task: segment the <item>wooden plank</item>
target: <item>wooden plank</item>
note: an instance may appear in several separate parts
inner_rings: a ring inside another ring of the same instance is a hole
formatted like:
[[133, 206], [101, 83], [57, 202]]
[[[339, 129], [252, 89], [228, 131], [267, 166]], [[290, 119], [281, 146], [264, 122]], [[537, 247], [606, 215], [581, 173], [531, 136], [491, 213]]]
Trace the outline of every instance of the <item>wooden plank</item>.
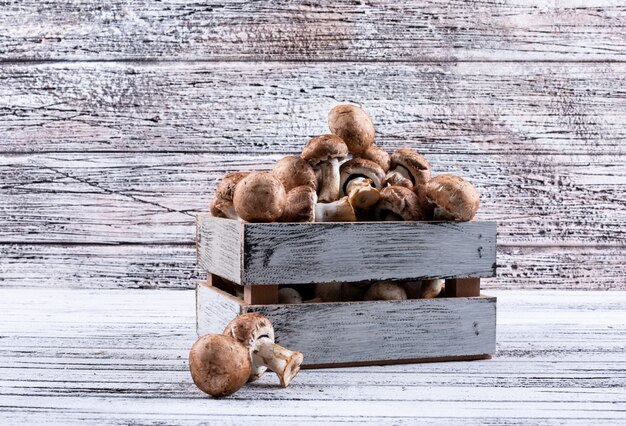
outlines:
[[198, 220], [197, 227], [198, 264], [202, 266], [206, 270], [218, 276], [236, 283], [241, 283], [241, 274], [243, 263], [242, 255], [243, 251], [243, 241], [241, 224], [237, 221], [231, 220], [214, 220], [210, 221], [202, 220]]
[[[282, 305], [241, 305], [241, 312], [259, 312], [268, 317], [275, 327], [277, 344], [305, 353], [304, 365], [323, 367], [338, 363], [342, 365], [410, 361], [461, 356], [482, 357], [486, 354], [495, 353], [496, 299], [488, 297], [471, 298], [418, 299], [402, 301], [352, 302]], [[223, 304], [236, 301], [223, 292], [208, 286], [198, 285], [198, 334], [202, 335], [215, 329], [214, 324], [226, 324], [238, 314], [231, 311], [222, 311]]]
[[246, 285], [244, 288], [243, 299], [244, 303], [251, 305], [257, 305], [274, 304], [278, 303], [278, 285], [273, 285], [255, 286]]
[[445, 283], [445, 293], [446, 297], [475, 297], [480, 296], [480, 278], [462, 278], [458, 279], [447, 279]]
[[[467, 277], [482, 277], [495, 276], [496, 244], [496, 224], [485, 222], [446, 223], [403, 222], [387, 223], [363, 223], [243, 224], [243, 266], [241, 284], [298, 284], [339, 281], [350, 282], [373, 280], [401, 279], [416, 280], [428, 278]], [[199, 264], [211, 272], [210, 261]], [[210, 221], [217, 221], [213, 218], [205, 217]]]
[[195, 330], [197, 335], [212, 334], [222, 334], [228, 322], [241, 313], [241, 301], [221, 290], [206, 285], [202, 283], [198, 283], [196, 287], [196, 326]]
[[[207, 275], [193, 266], [196, 262], [196, 250], [193, 242], [186, 245], [112, 245], [0, 244], [0, 287], [59, 288], [126, 289], [139, 288], [193, 288], [196, 282]], [[626, 271], [623, 266], [626, 261], [626, 249], [618, 247], [509, 247], [499, 246], [497, 253], [497, 277], [481, 280], [481, 286], [490, 292], [494, 289], [562, 289], [611, 290], [626, 289]]]
[[[290, 153], [299, 151], [309, 137], [327, 131], [326, 114], [337, 102], [361, 102], [372, 115], [377, 126], [377, 143], [388, 148], [415, 146], [426, 153], [488, 155], [504, 169], [515, 164], [515, 155], [529, 155], [528, 163], [549, 161], [549, 155], [567, 154], [626, 154], [624, 116], [618, 113], [626, 108], [626, 99], [618, 95], [626, 83], [626, 63], [549, 63], [545, 62], [467, 63], [373, 63], [339, 66], [335, 63], [202, 63], [82, 63], [6, 64], [0, 67], [0, 135], [0, 152], [62, 152], [115, 151], [257, 153]], [[237, 165], [226, 154], [219, 164]]]
[[268, 373], [229, 398], [216, 400], [203, 396], [192, 383], [186, 362], [190, 346], [195, 339], [193, 291], [112, 290], [0, 289], [0, 422], [8, 424], [23, 420], [23, 424], [56, 423], [166, 423], [189, 424], [239, 421], [258, 424], [353, 421], [356, 412], [360, 423], [384, 424], [415, 423], [422, 419], [449, 424], [521, 423], [614, 424], [623, 422], [626, 361], [623, 356], [626, 333], [626, 292], [498, 291], [498, 355], [489, 361], [382, 366], [301, 371], [287, 390], [278, 388], [276, 378]]
[[0, 58], [7, 60], [32, 59], [57, 59], [80, 60], [173, 58], [177, 59], [310, 60], [381, 60], [394, 59], [424, 61], [495, 60], [580, 60], [611, 61], [624, 59], [624, 46], [621, 32], [626, 13], [623, 3], [613, 0], [579, 0], [564, 2], [547, 2], [533, 0], [469, 3], [463, 1], [411, 0], [394, 5], [384, 1], [317, 3], [311, 3], [293, 0], [261, 5], [247, 2], [215, 1], [196, 3], [167, 0], [159, 2], [111, 0], [105, 5], [93, 0], [67, 2], [27, 0], [16, 4], [7, 4], [0, 19], [1, 35]]

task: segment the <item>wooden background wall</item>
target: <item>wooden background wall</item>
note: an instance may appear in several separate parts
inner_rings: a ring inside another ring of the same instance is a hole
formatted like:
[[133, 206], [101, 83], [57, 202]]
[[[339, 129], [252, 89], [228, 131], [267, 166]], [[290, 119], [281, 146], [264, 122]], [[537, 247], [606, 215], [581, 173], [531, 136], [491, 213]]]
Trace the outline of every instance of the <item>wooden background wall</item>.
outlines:
[[126, 288], [192, 288], [195, 279], [194, 214], [205, 209], [217, 180], [228, 170], [266, 168], [282, 155], [297, 153], [308, 137], [325, 131], [326, 112], [338, 102], [361, 102], [376, 120], [378, 144], [390, 149], [410, 145], [427, 155], [437, 172], [456, 172], [471, 179], [483, 194], [480, 218], [499, 221], [498, 278], [487, 282], [488, 287], [609, 289], [626, 288], [626, 7], [622, 0], [376, 1], [231, 1], [24, 0], [0, 4], [0, 285]]

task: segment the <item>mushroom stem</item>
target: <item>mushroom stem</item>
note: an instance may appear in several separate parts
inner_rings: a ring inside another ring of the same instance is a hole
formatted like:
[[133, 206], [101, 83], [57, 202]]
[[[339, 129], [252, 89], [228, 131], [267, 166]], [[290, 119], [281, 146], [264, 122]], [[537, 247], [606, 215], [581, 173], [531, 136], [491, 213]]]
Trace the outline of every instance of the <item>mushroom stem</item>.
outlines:
[[380, 194], [378, 190], [372, 186], [372, 180], [367, 178], [358, 177], [349, 181], [347, 185], [346, 191], [350, 204], [357, 208], [366, 209], [376, 204], [380, 198]]
[[344, 198], [331, 203], [317, 203], [315, 206], [315, 222], [343, 222], [356, 221], [356, 215], [354, 210], [347, 197], [342, 197]]
[[340, 169], [339, 160], [336, 158], [332, 158], [320, 163], [321, 180], [319, 188], [319, 193], [318, 197], [321, 202], [332, 202], [338, 200], [340, 188]]
[[396, 169], [389, 171], [386, 176], [386, 182], [391, 186], [402, 186], [407, 188], [412, 189], [414, 185], [406, 169], [402, 168], [396, 168]]
[[266, 366], [277, 374], [279, 378], [282, 387], [287, 387], [291, 381], [297, 374], [303, 361], [303, 353], [291, 351], [279, 345], [274, 343], [268, 337], [261, 337], [256, 342], [253, 352], [253, 358], [256, 364], [261, 364]]

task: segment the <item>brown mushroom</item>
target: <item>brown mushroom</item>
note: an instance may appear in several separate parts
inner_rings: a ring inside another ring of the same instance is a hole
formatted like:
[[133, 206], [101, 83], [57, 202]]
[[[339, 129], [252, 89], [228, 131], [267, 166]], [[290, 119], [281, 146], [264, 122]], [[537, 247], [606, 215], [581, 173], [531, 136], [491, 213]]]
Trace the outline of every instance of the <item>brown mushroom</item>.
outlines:
[[302, 297], [299, 292], [295, 289], [290, 287], [284, 287], [278, 290], [278, 303], [283, 304], [298, 304], [303, 303]]
[[425, 212], [427, 208], [424, 201], [415, 193], [407, 188], [399, 186], [391, 186], [383, 188], [380, 192], [380, 199], [375, 209], [375, 213], [377, 220], [390, 221], [414, 221], [425, 220], [426, 216]]
[[348, 148], [342, 139], [335, 135], [327, 134], [311, 138], [304, 147], [301, 156], [313, 166], [319, 168], [318, 197], [321, 202], [329, 202], [336, 201], [339, 197], [339, 189], [340, 183], [339, 176], [339, 161], [345, 159], [348, 153]]
[[377, 203], [380, 197], [379, 191], [383, 186], [385, 178], [384, 170], [376, 163], [372, 161], [360, 158], [355, 158], [342, 164], [340, 168], [340, 196], [348, 196], [350, 202], [355, 208], [362, 209], [367, 209]]
[[460, 177], [446, 174], [431, 179], [426, 186], [425, 192], [428, 199], [438, 207], [435, 210], [435, 220], [442, 220], [449, 219], [461, 221], [469, 221], [476, 215], [480, 202], [480, 197], [478, 192], [472, 184]]
[[396, 283], [384, 281], [380, 281], [371, 285], [365, 294], [364, 300], [368, 301], [379, 300], [407, 300], [407, 295], [405, 290], [403, 287]]
[[286, 156], [276, 163], [272, 171], [273, 175], [282, 183], [286, 192], [290, 192], [293, 188], [301, 186], [310, 186], [316, 189], [317, 187], [317, 179], [313, 169], [307, 161], [298, 156]]
[[402, 285], [406, 292], [409, 299], [428, 298], [436, 298], [444, 288], [445, 280], [441, 279], [428, 279], [428, 280], [404, 282]]
[[243, 179], [251, 173], [249, 172], [232, 172], [225, 175], [217, 186], [215, 194], [210, 206], [212, 215], [218, 217], [225, 217], [233, 219], [237, 219], [238, 217], [233, 204], [234, 191], [237, 184]]
[[332, 133], [338, 135], [346, 144], [350, 152], [356, 155], [360, 154], [367, 150], [373, 143], [375, 135], [375, 128], [371, 117], [360, 107], [353, 105], [339, 105], [330, 110], [328, 117], [329, 127]]
[[242, 219], [249, 222], [274, 222], [282, 215], [285, 207], [286, 195], [284, 188], [281, 182], [270, 173], [264, 172], [251, 173], [239, 182], [235, 188], [233, 200], [236, 213]]
[[252, 363], [252, 372], [249, 380], [253, 381], [262, 375], [267, 368], [275, 372], [278, 376], [282, 387], [287, 387], [291, 381], [297, 374], [303, 361], [303, 354], [299, 352], [294, 352], [274, 343], [274, 329], [270, 321], [259, 313], [246, 313], [235, 318], [225, 328], [224, 334], [233, 337], [249, 349], [250, 356]]
[[280, 219], [281, 222], [349, 222], [356, 221], [356, 212], [346, 196], [332, 203], [317, 203], [317, 195], [311, 187], [303, 186], [292, 189], [287, 195], [287, 200], [285, 209]]
[[361, 158], [373, 161], [379, 165], [386, 173], [391, 166], [391, 160], [389, 155], [383, 148], [373, 145], [357, 156]]
[[221, 335], [209, 334], [199, 338], [192, 347], [189, 356], [189, 366], [193, 381], [199, 389], [208, 394], [215, 397], [227, 396], [239, 390], [248, 380], [252, 366], [247, 347], [232, 337]]
[[404, 186], [410, 189], [424, 185], [430, 180], [431, 174], [431, 167], [425, 157], [410, 149], [397, 149], [391, 156], [391, 166], [387, 174], [386, 179], [389, 185], [396, 186]]
[[345, 283], [333, 282], [327, 283], [320, 283], [316, 285], [315, 299], [313, 300], [319, 302], [357, 301], [362, 300], [367, 289], [367, 288], [357, 283], [343, 282]]

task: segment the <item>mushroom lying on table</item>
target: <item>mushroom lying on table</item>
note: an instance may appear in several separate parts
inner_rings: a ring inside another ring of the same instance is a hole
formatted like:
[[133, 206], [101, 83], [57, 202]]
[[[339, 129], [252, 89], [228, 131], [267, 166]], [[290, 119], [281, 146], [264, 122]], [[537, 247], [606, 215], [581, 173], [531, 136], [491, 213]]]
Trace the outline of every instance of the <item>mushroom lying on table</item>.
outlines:
[[355, 105], [339, 105], [330, 110], [328, 117], [328, 121], [329, 127], [332, 133], [340, 137], [345, 143], [352, 154], [358, 155], [364, 152], [372, 145], [375, 135], [375, 128], [372, 119], [365, 110]]
[[248, 175], [241, 180], [236, 186], [234, 192], [233, 201], [236, 213], [242, 219], [249, 222], [274, 222], [282, 215], [285, 207], [286, 195], [284, 188], [281, 182], [270, 173], [266, 172], [255, 172]]
[[349, 222], [356, 221], [356, 215], [354, 209], [346, 196], [332, 203], [317, 203], [317, 194], [313, 188], [306, 186], [293, 188], [287, 195], [287, 199], [285, 209], [280, 219], [281, 222]]
[[260, 313], [247, 313], [238, 316], [229, 323], [223, 333], [234, 338], [248, 348], [252, 365], [249, 381], [253, 381], [259, 378], [268, 368], [277, 374], [282, 387], [287, 387], [291, 381], [297, 374], [303, 361], [303, 354], [299, 352], [294, 352], [274, 343], [274, 329], [270, 321]]
[[434, 215], [435, 220], [448, 220], [469, 221], [476, 215], [480, 202], [479, 193], [473, 185], [460, 177], [446, 174], [431, 179], [425, 187], [425, 193], [427, 198], [433, 203], [437, 205]]
[[329, 202], [336, 201], [339, 197], [340, 178], [339, 169], [339, 161], [345, 159], [348, 153], [348, 148], [341, 138], [332, 134], [327, 134], [311, 138], [304, 147], [301, 156], [304, 160], [308, 161], [311, 166], [320, 170], [320, 174], [318, 186], [318, 197], [321, 202]]
[[200, 337], [192, 347], [189, 356], [189, 366], [193, 381], [199, 389], [208, 394], [215, 397], [227, 396], [239, 390], [248, 380], [251, 374], [252, 366], [248, 350], [243, 344], [230, 336], [210, 334]]
[[377, 203], [380, 198], [379, 190], [382, 189], [385, 179], [385, 174], [383, 169], [376, 163], [372, 161], [360, 158], [354, 158], [342, 164], [340, 168], [340, 196], [347, 196], [353, 207], [361, 209], [367, 209]]
[[237, 219], [238, 217], [233, 202], [234, 191], [237, 184], [243, 179], [251, 173], [249, 172], [232, 172], [225, 175], [217, 186], [215, 195], [211, 203], [211, 214], [216, 217], [224, 217], [232, 219]]

